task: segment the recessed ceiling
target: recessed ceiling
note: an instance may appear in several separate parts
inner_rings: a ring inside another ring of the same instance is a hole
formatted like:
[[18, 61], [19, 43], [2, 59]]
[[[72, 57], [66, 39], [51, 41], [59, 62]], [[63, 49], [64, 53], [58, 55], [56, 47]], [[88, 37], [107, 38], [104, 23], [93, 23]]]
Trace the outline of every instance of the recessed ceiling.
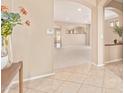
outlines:
[[[70, 1], [62, 0], [55, 0], [54, 9], [54, 21], [65, 22], [72, 23], [87, 24], [91, 24], [91, 9], [87, 7], [84, 5]], [[105, 9], [105, 19], [107, 19], [117, 17], [117, 14], [111, 10], [109, 9]]]

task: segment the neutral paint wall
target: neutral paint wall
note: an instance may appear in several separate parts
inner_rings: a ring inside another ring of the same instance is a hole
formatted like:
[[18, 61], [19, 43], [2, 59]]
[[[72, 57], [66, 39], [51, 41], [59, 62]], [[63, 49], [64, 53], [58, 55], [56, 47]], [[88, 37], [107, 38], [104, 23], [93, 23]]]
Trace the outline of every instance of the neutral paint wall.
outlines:
[[91, 44], [92, 48], [92, 53], [91, 51], [92, 55], [92, 60], [93, 64], [97, 64], [98, 62], [98, 32], [97, 28], [98, 20], [97, 19], [98, 15], [97, 14], [98, 12], [96, 7], [95, 6], [92, 10], [92, 16], [91, 21], [92, 19], [91, 24], [91, 42], [92, 40]]
[[105, 20], [104, 27], [104, 42], [105, 44], [109, 44], [114, 43], [114, 39], [119, 39], [119, 38], [118, 34], [114, 33], [114, 28], [112, 27], [110, 27], [110, 22], [112, 22], [116, 20], [119, 20], [119, 18], [113, 18], [115, 19]]
[[[30, 20], [31, 20], [31, 25], [32, 26], [28, 27], [24, 25], [22, 26], [18, 26], [14, 29], [12, 41], [13, 49], [14, 61], [17, 61], [22, 60], [24, 63], [24, 77], [27, 78], [39, 75], [48, 74], [53, 72], [53, 62], [52, 58], [53, 42], [53, 37], [46, 34], [46, 32], [47, 28], [52, 27], [53, 13], [53, 0], [35, 0], [35, 2], [31, 0], [12, 0], [14, 1], [14, 5], [13, 10], [16, 11], [17, 11], [18, 7], [20, 6], [24, 7], [28, 9], [28, 15], [26, 18]], [[4, 2], [6, 2], [10, 4], [12, 2], [7, 2], [11, 0], [4, 0]]]

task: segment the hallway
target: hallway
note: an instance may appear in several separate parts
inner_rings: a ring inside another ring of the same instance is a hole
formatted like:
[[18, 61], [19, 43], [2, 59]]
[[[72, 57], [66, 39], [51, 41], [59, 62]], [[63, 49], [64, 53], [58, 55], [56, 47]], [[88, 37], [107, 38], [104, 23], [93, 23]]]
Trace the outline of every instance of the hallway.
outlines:
[[87, 46], [80, 45], [76, 45], [74, 46], [69, 46], [58, 49], [53, 49], [55, 50], [54, 57], [55, 57], [54, 60], [54, 67], [55, 69], [58, 68], [68, 67], [81, 64], [86, 63], [90, 63], [91, 61], [91, 48]]

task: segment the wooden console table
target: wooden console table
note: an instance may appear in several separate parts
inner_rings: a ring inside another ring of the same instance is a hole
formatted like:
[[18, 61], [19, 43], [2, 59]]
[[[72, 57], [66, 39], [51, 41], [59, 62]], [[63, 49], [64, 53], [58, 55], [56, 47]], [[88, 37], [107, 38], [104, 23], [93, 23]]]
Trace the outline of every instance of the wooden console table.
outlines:
[[10, 67], [6, 68], [1, 70], [1, 93], [4, 93], [7, 88], [17, 73], [19, 72], [19, 93], [23, 93], [23, 62], [19, 61], [21, 62], [16, 63], [12, 63]]

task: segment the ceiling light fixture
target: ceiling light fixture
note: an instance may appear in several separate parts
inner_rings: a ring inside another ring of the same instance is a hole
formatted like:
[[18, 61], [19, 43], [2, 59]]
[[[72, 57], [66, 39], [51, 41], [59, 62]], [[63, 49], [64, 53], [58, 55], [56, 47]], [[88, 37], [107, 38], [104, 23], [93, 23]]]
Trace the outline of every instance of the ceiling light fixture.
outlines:
[[79, 11], [79, 12], [83, 10], [80, 8], [78, 8], [77, 11]]

